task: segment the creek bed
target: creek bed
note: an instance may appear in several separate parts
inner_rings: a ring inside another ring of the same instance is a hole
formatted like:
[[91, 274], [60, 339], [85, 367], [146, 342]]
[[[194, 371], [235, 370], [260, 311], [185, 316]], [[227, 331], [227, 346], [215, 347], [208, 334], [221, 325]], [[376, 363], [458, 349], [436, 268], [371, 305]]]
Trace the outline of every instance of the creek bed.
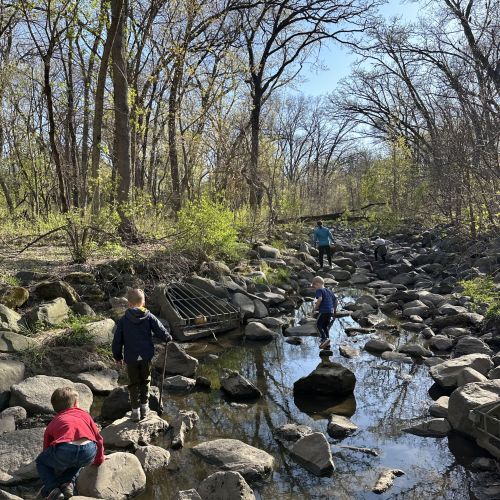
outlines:
[[[216, 469], [195, 456], [189, 449], [198, 443], [218, 438], [235, 438], [266, 451], [275, 457], [275, 470], [267, 480], [251, 485], [258, 499], [272, 500], [281, 499], [360, 499], [381, 498], [370, 491], [384, 468], [400, 468], [407, 474], [396, 479], [394, 485], [382, 498], [401, 499], [468, 499], [473, 478], [467, 467], [475, 457], [486, 454], [470, 442], [456, 435], [440, 439], [419, 437], [401, 431], [427, 415], [432, 400], [427, 391], [433, 384], [428, 367], [422, 364], [406, 364], [387, 361], [363, 351], [362, 346], [372, 335], [346, 336], [344, 328], [356, 324], [348, 317], [335, 321], [331, 331], [333, 354], [329, 360], [341, 363], [353, 370], [357, 379], [354, 396], [341, 401], [320, 405], [305, 401], [294, 401], [293, 382], [312, 371], [320, 361], [317, 337], [303, 337], [303, 344], [297, 346], [286, 343], [283, 335], [267, 343], [245, 342], [240, 331], [219, 337], [218, 342], [199, 340], [187, 350], [201, 360], [198, 374], [209, 378], [215, 388], [219, 387], [218, 374], [225, 368], [237, 370], [256, 384], [265, 395], [257, 402], [243, 406], [231, 404], [217, 388], [207, 392], [197, 392], [184, 396], [166, 395], [166, 418], [182, 409], [195, 410], [201, 419], [187, 437], [184, 449], [171, 452], [171, 463], [167, 470], [148, 476], [148, 489], [139, 500], [174, 499], [178, 490], [196, 488], [201, 481]], [[273, 437], [273, 431], [285, 423], [305, 424], [325, 434], [332, 445], [336, 470], [331, 477], [317, 478], [298, 465]], [[326, 434], [327, 418], [332, 413], [349, 416], [359, 429], [355, 434], [340, 441], [332, 439]], [[337, 350], [341, 342], [360, 349], [360, 356], [353, 359], [342, 358]], [[378, 335], [397, 345], [417, 338], [416, 334], [403, 334], [399, 337], [379, 331]], [[342, 446], [376, 449], [380, 456], [368, 455]], [[346, 290], [340, 300], [347, 302], [360, 291]], [[297, 320], [311, 307], [306, 304], [296, 315]], [[219, 358], [212, 361], [202, 361], [209, 354], [217, 354]]]

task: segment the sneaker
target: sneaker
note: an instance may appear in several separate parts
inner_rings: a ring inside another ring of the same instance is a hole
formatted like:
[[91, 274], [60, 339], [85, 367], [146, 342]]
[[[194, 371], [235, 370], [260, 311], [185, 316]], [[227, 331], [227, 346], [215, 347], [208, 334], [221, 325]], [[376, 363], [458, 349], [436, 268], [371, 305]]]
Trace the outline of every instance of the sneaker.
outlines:
[[149, 406], [146, 402], [146, 404], [141, 404], [140, 411], [140, 418], [141, 420], [145, 418], [149, 413], [150, 411]]
[[66, 483], [60, 486], [60, 489], [63, 494], [65, 499], [73, 498], [74, 494], [74, 485], [71, 481], [70, 483]]
[[64, 495], [59, 488], [55, 488], [50, 492], [46, 498], [46, 500], [64, 500]]
[[131, 416], [130, 418], [135, 422], [139, 422], [140, 418], [140, 409], [138, 408], [134, 408], [133, 410], [132, 408]]
[[323, 350], [323, 349], [327, 349], [330, 345], [330, 341], [331, 340], [327, 339], [325, 340], [321, 343], [319, 347]]

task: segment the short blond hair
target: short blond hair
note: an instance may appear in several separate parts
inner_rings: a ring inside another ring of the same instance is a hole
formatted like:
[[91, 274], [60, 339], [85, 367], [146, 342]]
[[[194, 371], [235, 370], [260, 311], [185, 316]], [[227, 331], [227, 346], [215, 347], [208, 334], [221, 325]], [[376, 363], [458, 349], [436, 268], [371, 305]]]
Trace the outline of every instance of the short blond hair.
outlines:
[[127, 290], [127, 299], [130, 305], [135, 306], [140, 306], [144, 304], [145, 300], [145, 295], [143, 290], [141, 289], [136, 288], [132, 289]]
[[51, 397], [51, 403], [56, 413], [66, 409], [71, 408], [75, 406], [79, 399], [79, 394], [74, 388], [70, 387], [63, 387], [61, 388], [57, 388], [53, 393]]
[[315, 276], [312, 280], [312, 284], [317, 284], [324, 285], [324, 280], [323, 278], [319, 276]]

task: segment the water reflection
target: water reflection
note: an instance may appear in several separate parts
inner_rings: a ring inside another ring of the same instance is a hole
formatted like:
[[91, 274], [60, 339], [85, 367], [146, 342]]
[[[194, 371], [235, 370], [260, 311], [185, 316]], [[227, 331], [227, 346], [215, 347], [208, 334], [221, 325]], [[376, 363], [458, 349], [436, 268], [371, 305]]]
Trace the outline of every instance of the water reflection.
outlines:
[[[200, 374], [212, 380], [213, 390], [184, 396], [167, 396], [167, 418], [181, 409], [193, 409], [201, 416], [198, 426], [189, 434], [185, 449], [172, 452], [172, 461], [168, 471], [150, 476], [148, 491], [139, 498], [145, 500], [174, 498], [178, 489], [196, 488], [201, 480], [215, 470], [193, 455], [188, 448], [200, 442], [221, 437], [231, 437], [268, 451], [276, 458], [276, 469], [266, 481], [253, 486], [257, 499], [360, 499], [381, 498], [370, 492], [381, 470], [387, 467], [404, 469], [406, 475], [397, 479], [389, 498], [408, 499], [456, 499], [468, 498], [470, 478], [464, 466], [471, 460], [459, 460], [450, 451], [447, 439], [423, 438], [401, 432], [403, 428], [425, 415], [432, 400], [427, 391], [433, 385], [425, 365], [393, 363], [368, 354], [361, 349], [370, 336], [347, 337], [343, 329], [353, 323], [348, 317], [334, 322], [331, 333], [333, 353], [330, 359], [354, 370], [357, 380], [354, 396], [339, 402], [327, 397], [320, 402], [293, 397], [293, 384], [297, 379], [310, 373], [319, 363], [317, 338], [305, 337], [301, 346], [290, 345], [280, 337], [266, 344], [245, 343], [238, 332], [219, 338], [217, 342], [197, 343], [189, 352], [196, 356], [219, 355], [218, 359], [200, 365]], [[305, 424], [326, 433], [327, 417], [333, 412], [352, 417], [359, 431], [340, 442], [330, 439], [337, 469], [331, 478], [318, 478], [301, 468], [273, 436], [275, 428], [290, 422]], [[265, 397], [244, 406], [236, 406], [225, 400], [219, 389], [218, 375], [225, 368], [235, 369], [256, 383]], [[361, 350], [360, 356], [352, 360], [341, 357], [336, 346], [344, 342]], [[398, 338], [386, 333], [379, 334], [396, 344], [413, 340], [414, 334], [403, 334]], [[380, 456], [374, 456], [341, 446], [376, 449]], [[307, 303], [296, 316], [295, 320], [308, 311]]]

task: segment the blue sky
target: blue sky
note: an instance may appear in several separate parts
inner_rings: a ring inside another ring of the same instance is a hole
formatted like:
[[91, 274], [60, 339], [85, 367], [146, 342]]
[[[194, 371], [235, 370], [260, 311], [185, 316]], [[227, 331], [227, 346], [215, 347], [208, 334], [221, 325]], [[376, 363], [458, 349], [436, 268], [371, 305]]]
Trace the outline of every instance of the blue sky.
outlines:
[[[351, 65], [355, 60], [355, 56], [350, 53], [348, 48], [337, 44], [331, 44], [328, 46], [324, 46], [321, 51], [319, 61], [324, 69], [316, 69], [310, 66], [304, 67], [301, 74], [301, 82], [295, 84], [296, 90], [308, 95], [320, 95], [325, 94], [333, 90], [339, 80], [349, 74]], [[416, 19], [419, 9], [419, 2], [415, 2], [410, 0], [389, 0], [386, 4], [380, 8], [380, 12], [388, 18], [397, 17], [410, 21]]]

